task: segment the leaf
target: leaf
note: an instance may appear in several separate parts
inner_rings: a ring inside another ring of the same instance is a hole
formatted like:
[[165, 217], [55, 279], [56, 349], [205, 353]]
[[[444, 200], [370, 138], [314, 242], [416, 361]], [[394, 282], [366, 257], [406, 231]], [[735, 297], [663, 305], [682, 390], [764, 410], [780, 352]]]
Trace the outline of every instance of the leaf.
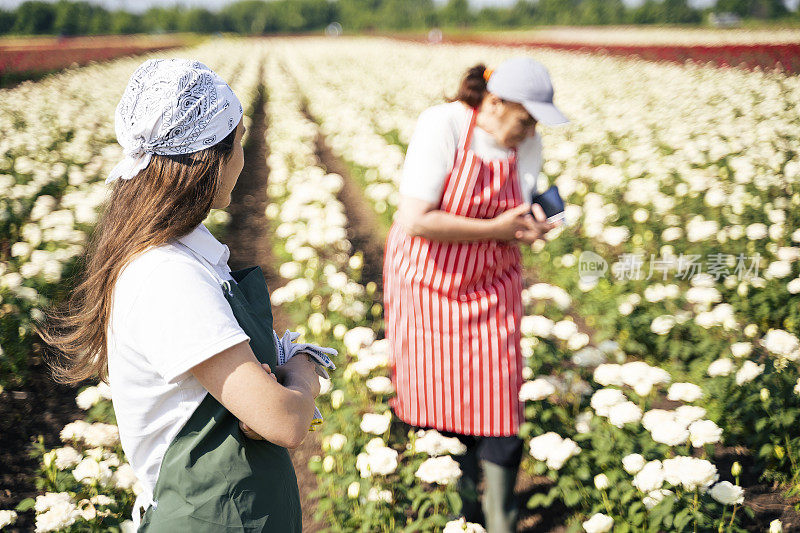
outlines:
[[31, 498], [25, 498], [16, 506], [15, 510], [20, 512], [24, 512], [32, 509], [35, 505], [35, 499]]

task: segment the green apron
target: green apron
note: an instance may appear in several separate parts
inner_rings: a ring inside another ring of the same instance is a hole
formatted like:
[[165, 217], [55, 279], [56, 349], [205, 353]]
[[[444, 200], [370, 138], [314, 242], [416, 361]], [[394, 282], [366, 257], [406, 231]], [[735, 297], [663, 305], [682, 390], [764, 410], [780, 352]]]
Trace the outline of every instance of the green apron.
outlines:
[[[267, 441], [249, 439], [241, 432], [238, 419], [208, 393], [166, 450], [153, 493], [154, 504], [147, 508], [138, 531], [149, 533], [167, 532], [172, 533], [233, 532], [302, 532], [302, 519], [298, 485], [294, 469], [287, 449]], [[258, 360], [275, 368], [277, 356], [273, 338], [273, 322], [268, 289], [261, 269], [258, 265], [230, 272], [236, 283], [223, 279], [204, 258], [187, 247], [217, 279], [238, 323], [250, 338], [250, 345]]]

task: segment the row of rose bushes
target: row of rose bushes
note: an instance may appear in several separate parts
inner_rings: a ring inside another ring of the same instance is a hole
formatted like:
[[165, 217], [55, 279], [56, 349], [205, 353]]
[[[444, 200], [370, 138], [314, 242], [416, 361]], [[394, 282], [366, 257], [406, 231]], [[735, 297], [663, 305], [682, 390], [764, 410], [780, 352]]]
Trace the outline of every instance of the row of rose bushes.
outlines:
[[[456, 462], [441, 454], [464, 452], [458, 441], [442, 438], [435, 432], [409, 436], [416, 444], [406, 448], [406, 436], [398, 436], [385, 400], [391, 391], [387, 376], [366, 377], [372, 369], [385, 369], [387, 358], [385, 341], [376, 340], [375, 331], [380, 329], [381, 306], [372, 302], [377, 287], [374, 283], [363, 286], [358, 281], [364, 258], [353, 252], [346, 236], [346, 214], [336, 196], [342, 185], [342, 177], [322, 171], [314, 154], [316, 127], [305, 120], [274, 59], [270, 57], [263, 82], [268, 90], [270, 174], [268, 217], [276, 221], [274, 229], [276, 267], [287, 283], [272, 290], [272, 303], [293, 320], [305, 340], [338, 348], [341, 354], [332, 382], [323, 382], [323, 393], [317, 402], [324, 414], [326, 435], [322, 440], [325, 457], [312, 458], [311, 469], [342, 474], [319, 486], [317, 511], [337, 531], [394, 531], [400, 528], [425, 531], [481, 530], [456, 518], [460, 503], [452, 485], [460, 474]], [[141, 488], [120, 447], [107, 385], [84, 387], [75, 401], [88, 412], [86, 419], [69, 424], [60, 434], [65, 446], [53, 449], [37, 446], [42, 461], [38, 485], [43, 494], [20, 505], [16, 511], [0, 511], [0, 528], [15, 521], [17, 512], [36, 512], [36, 531], [132, 531], [131, 506]]]
[[319, 474], [316, 497], [316, 519], [329, 531], [445, 531], [482, 530], [479, 526], [467, 524], [457, 516], [461, 503], [453, 486], [461, 471], [449, 454], [465, 451], [456, 439], [446, 439], [434, 431], [407, 434], [392, 416], [387, 401], [393, 391], [388, 374], [388, 347], [385, 340], [375, 337], [382, 327], [382, 307], [375, 297], [378, 288], [374, 282], [360, 283], [363, 256], [346, 240], [347, 217], [339, 198], [344, 178], [324, 170], [316, 154], [318, 127], [304, 115], [301, 90], [286, 70], [283, 56], [273, 54], [266, 76], [268, 95], [269, 198], [268, 217], [273, 221], [274, 249], [281, 276], [289, 281], [283, 286], [272, 290], [271, 301], [292, 320], [307, 341], [337, 347], [336, 369], [317, 402], [326, 419], [321, 428], [322, 454], [312, 457], [309, 467]]
[[[785, 135], [798, 121], [790, 105], [764, 104], [765, 93], [787, 102], [798, 95], [797, 81], [780, 76], [656, 65], [613, 59], [590, 62], [569, 54], [540, 53], [561, 89], [558, 102], [574, 120], [567, 128], [546, 130], [545, 175], [559, 186], [570, 203], [571, 224], [560, 236], [526, 254], [526, 263], [540, 278], [554, 283], [531, 285], [525, 296], [533, 305], [522, 325], [534, 350], [531, 369], [544, 380], [528, 387], [532, 399], [548, 401], [529, 407], [530, 422], [522, 433], [539, 437], [545, 449], [565, 434], [575, 439], [560, 447], [568, 453], [575, 442], [587, 448], [558, 472], [548, 469], [557, 484], [548, 495], [531, 499], [531, 505], [548, 505], [555, 497], [585, 512], [604, 511], [621, 527], [679, 527], [688, 522], [709, 527], [725, 520], [733, 529], [743, 513], [731, 516], [730, 506], [742, 503], [741, 487], [713, 484], [719, 475], [738, 484], [741, 466], [718, 472], [712, 463], [716, 447], [745, 445], [751, 476], [795, 480], [799, 441], [792, 423], [798, 413], [797, 278], [797, 246], [796, 214], [798, 162]], [[346, 161], [378, 213], [389, 219], [397, 201], [396, 183], [416, 112], [436, 102], [469, 65], [482, 61], [492, 65], [518, 51], [472, 47], [426, 47], [386, 42], [366, 48], [354, 42], [312, 42], [282, 50], [332, 148]], [[702, 275], [678, 279], [673, 259], [668, 282], [611, 276], [581, 280], [578, 270], [582, 250], [597, 252], [610, 263], [624, 254], [760, 255], [759, 271], [739, 280], [730, 264], [726, 276]], [[665, 100], [664, 88], [654, 81], [665, 77], [703, 99], [684, 106]], [[623, 462], [632, 452], [651, 461], [634, 485]], [[777, 133], [759, 136], [746, 152], [750, 121], [775, 123]], [[678, 494], [678, 501], [649, 510], [664, 482]], [[604, 496], [602, 478], [591, 491], [591, 477], [610, 470], [615, 493]], [[564, 320], [563, 311], [584, 317], [586, 333]], [[677, 466], [707, 478], [698, 483], [675, 473]], [[618, 414], [603, 422], [604, 397]], [[391, 68], [385, 57], [403, 57], [404, 69]], [[535, 462], [534, 471], [548, 470], [543, 451]], [[650, 373], [673, 385], [662, 391]], [[677, 402], [700, 403], [663, 411]], [[696, 456], [667, 463], [671, 455]], [[636, 494], [641, 504], [629, 505]], [[354, 86], [352, 79], [370, 80]]]
[[[116, 142], [113, 122], [114, 110], [131, 73], [147, 57], [192, 57], [205, 62], [228, 80], [246, 105], [251, 105], [259, 64], [248, 60], [230, 61], [231, 51], [241, 46], [241, 41], [215, 41], [198, 47], [73, 69], [38, 82], [0, 91], [0, 209], [0, 387], [16, 387], [25, 385], [34, 336], [32, 322], [42, 317], [41, 308], [62, 297], [69, 289], [63, 281], [72, 277], [76, 262], [97, 219], [98, 210], [106, 199], [110, 189], [104, 182], [105, 176], [122, 155], [122, 149]], [[226, 213], [218, 210], [211, 218], [210, 224], [224, 225]]]
[[[1, 252], [0, 296], [3, 302], [0, 362], [0, 385], [23, 386], [32, 344], [30, 325], [42, 315], [38, 308], [62, 296], [68, 288], [66, 283], [108, 192], [104, 176], [122, 154], [113, 134], [113, 124], [108, 121], [131, 73], [143, 58], [122, 60], [71, 71], [41, 82], [6, 91], [0, 99], [0, 123], [8, 149], [2, 162], [9, 189], [3, 199], [3, 239], [15, 243]], [[35, 452], [41, 455], [40, 475], [37, 481], [38, 497], [22, 501], [16, 509], [0, 511], [0, 527], [13, 523], [20, 513], [35, 512], [35, 531], [130, 531], [130, 512], [139, 486], [121, 448], [107, 385], [83, 387], [76, 400], [80, 407], [87, 410], [87, 418], [68, 424], [59, 434], [64, 446], [48, 450], [40, 436]], [[244, 105], [246, 126], [251, 122], [266, 46], [258, 43], [248, 61], [234, 62], [227, 60], [242, 41], [225, 41], [172, 53], [169, 57], [191, 57], [205, 62], [229, 82]], [[229, 214], [214, 209], [204, 223], [216, 233], [221, 234]], [[99, 88], [90, 95], [84, 93], [87, 86]]]

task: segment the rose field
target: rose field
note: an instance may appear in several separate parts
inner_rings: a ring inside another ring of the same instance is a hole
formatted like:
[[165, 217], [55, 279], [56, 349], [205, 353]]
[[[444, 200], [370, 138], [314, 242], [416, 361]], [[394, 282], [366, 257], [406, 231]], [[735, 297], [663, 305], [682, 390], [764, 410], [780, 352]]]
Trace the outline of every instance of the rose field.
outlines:
[[316, 403], [326, 420], [292, 453], [303, 499], [305, 531], [339, 532], [484, 531], [463, 521], [457, 487], [461, 443], [432, 431], [413, 432], [389, 410], [391, 354], [383, 336], [382, 247], [398, 203], [398, 179], [417, 116], [454, 93], [465, 69], [481, 62], [491, 67], [514, 55], [528, 54], [548, 66], [556, 91], [556, 103], [572, 121], [563, 127], [541, 127], [545, 160], [538, 189], [556, 184], [568, 204], [566, 224], [523, 251], [525, 315], [521, 323], [524, 360], [525, 452], [517, 484], [522, 532], [800, 531], [800, 129], [800, 79], [784, 71], [722, 67], [563, 50], [480, 43], [432, 44], [376, 37], [216, 39], [199, 45], [74, 68], [0, 92], [0, 529], [12, 531], [132, 531], [131, 510], [139, 485], [120, 448], [108, 386], [91, 382], [76, 390], [49, 383], [41, 345], [33, 328], [47, 307], [68, 292], [83, 249], [108, 193], [104, 178], [123, 152], [114, 135], [113, 112], [129, 76], [145, 57], [191, 57], [203, 61], [227, 80], [246, 108], [245, 166], [227, 211], [212, 211], [205, 223], [231, 250], [231, 268], [260, 264], [269, 284], [278, 335], [286, 328], [302, 333], [301, 340], [337, 348], [336, 366]]
[[0, 39], [0, 82], [7, 83], [18, 81], [71, 66], [106, 60], [128, 55], [133, 55], [181, 46], [186, 39], [169, 36], [165, 37], [139, 36], [102, 36], [104, 37], [20, 38], [8, 38]]

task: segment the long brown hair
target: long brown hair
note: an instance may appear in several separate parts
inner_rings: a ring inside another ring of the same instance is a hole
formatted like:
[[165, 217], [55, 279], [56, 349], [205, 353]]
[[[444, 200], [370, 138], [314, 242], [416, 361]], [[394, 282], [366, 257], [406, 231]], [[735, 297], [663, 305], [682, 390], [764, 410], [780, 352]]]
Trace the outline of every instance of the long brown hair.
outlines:
[[211, 147], [190, 154], [174, 155], [154, 155], [146, 168], [132, 179], [118, 179], [80, 259], [77, 284], [64, 303], [47, 311], [44, 320], [34, 327], [43, 341], [54, 349], [46, 356], [54, 381], [73, 384], [96, 376], [105, 382], [108, 374], [107, 327], [110, 316], [113, 290], [117, 277], [126, 263], [149, 247], [162, 245], [189, 232], [207, 217], [220, 183], [222, 169], [233, 154], [236, 127], [226, 138]]
[[465, 75], [461, 80], [457, 94], [453, 97], [446, 98], [450, 102], [459, 101], [463, 102], [471, 107], [479, 107], [487, 90], [487, 82], [484, 76], [486, 68], [484, 64], [479, 64], [468, 69]]

